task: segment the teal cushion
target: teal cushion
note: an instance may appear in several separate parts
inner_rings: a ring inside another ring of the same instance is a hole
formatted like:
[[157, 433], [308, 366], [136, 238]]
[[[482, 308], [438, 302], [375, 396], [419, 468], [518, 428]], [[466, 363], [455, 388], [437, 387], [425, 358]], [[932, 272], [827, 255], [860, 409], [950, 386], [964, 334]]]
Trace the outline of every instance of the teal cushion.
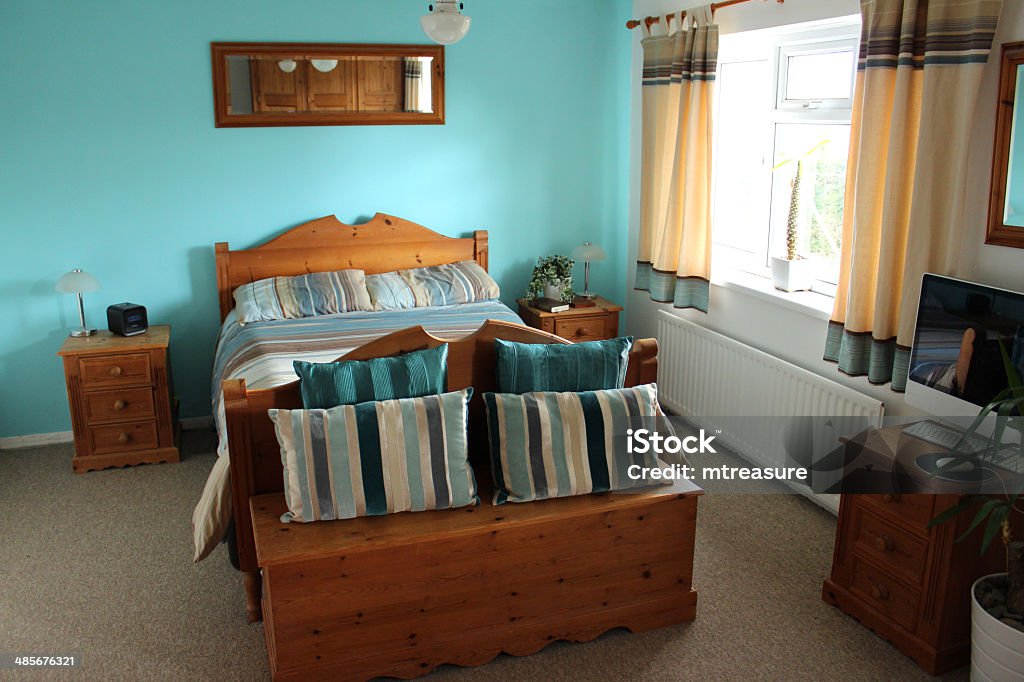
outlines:
[[456, 392], [418, 398], [344, 405], [324, 410], [269, 410], [281, 450], [287, 511], [280, 519], [285, 522], [331, 520], [402, 512], [461, 507], [478, 503], [476, 481], [468, 459], [467, 437], [468, 403], [472, 388]]
[[657, 388], [655, 383], [631, 388], [588, 392], [507, 394], [483, 393], [487, 416], [492, 472], [495, 484], [494, 503], [521, 502], [649, 486], [652, 481], [630, 478], [628, 469], [634, 464], [650, 469], [662, 467], [650, 448], [647, 453], [629, 453], [621, 440], [637, 419], [651, 420], [662, 415], [657, 399]]
[[355, 361], [342, 361], [327, 363], [294, 362], [293, 366], [300, 379], [300, 391], [304, 409], [325, 409], [341, 405], [349, 405], [369, 401], [391, 400], [441, 394], [446, 389], [448, 345], [444, 344], [433, 348], [397, 356]]
[[620, 337], [603, 341], [583, 342], [569, 345], [557, 344], [529, 344], [496, 340], [498, 389], [503, 393], [524, 393], [536, 391], [574, 392], [623, 388], [629, 353], [633, 344], [633, 337]]

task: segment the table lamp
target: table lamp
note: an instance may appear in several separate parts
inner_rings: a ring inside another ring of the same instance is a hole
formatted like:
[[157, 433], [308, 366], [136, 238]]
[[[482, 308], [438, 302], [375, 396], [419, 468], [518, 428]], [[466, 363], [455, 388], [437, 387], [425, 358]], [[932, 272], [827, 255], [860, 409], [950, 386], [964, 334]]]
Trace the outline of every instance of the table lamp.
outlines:
[[583, 261], [585, 265], [585, 270], [584, 291], [576, 296], [589, 300], [596, 297], [595, 293], [590, 292], [589, 287], [589, 281], [590, 263], [594, 261], [604, 261], [607, 257], [605, 251], [599, 246], [588, 241], [572, 250], [572, 258], [576, 261]]
[[77, 293], [78, 306], [81, 328], [72, 331], [69, 336], [76, 337], [85, 337], [93, 335], [96, 330], [86, 328], [82, 293], [97, 292], [100, 287], [97, 279], [92, 275], [79, 269], [74, 269], [60, 277], [56, 284], [56, 291], [64, 293]]

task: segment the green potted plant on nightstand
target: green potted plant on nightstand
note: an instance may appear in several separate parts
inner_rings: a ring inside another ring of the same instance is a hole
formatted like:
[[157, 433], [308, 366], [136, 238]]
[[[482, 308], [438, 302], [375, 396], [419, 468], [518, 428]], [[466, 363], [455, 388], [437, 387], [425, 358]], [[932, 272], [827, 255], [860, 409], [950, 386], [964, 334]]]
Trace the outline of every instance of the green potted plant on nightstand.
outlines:
[[527, 298], [532, 301], [542, 297], [566, 303], [571, 302], [573, 298], [572, 279], [574, 260], [566, 256], [560, 255], [552, 255], [539, 259], [537, 264], [534, 268], [527, 292]]

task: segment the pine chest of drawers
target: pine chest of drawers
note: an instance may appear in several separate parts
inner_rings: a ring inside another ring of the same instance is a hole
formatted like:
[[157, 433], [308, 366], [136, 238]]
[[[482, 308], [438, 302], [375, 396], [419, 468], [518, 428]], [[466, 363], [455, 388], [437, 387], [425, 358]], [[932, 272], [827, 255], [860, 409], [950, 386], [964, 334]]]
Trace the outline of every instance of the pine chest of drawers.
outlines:
[[[885, 471], [895, 486], [891, 494], [842, 494], [830, 578], [823, 583], [822, 598], [859, 621], [911, 658], [929, 674], [936, 675], [968, 664], [970, 656], [970, 587], [982, 575], [1005, 571], [1005, 553], [1000, 542], [994, 542], [984, 555], [980, 551], [982, 532], [972, 532], [959, 542], [975, 515], [971, 510], [935, 527], [928, 527], [931, 519], [962, 500], [961, 487], [945, 483], [920, 471], [914, 464], [918, 455], [936, 452], [936, 446], [903, 434], [901, 425], [868, 432], [847, 442], [847, 461], [859, 461], [877, 471]], [[914, 490], [915, 494], [901, 493], [895, 490]]]
[[175, 413], [168, 359], [170, 327], [154, 326], [142, 335], [124, 338], [103, 330], [90, 337], [67, 338], [58, 354], [63, 360], [75, 445], [72, 467], [76, 473], [112, 467], [159, 462], [176, 462], [180, 459], [176, 443]]

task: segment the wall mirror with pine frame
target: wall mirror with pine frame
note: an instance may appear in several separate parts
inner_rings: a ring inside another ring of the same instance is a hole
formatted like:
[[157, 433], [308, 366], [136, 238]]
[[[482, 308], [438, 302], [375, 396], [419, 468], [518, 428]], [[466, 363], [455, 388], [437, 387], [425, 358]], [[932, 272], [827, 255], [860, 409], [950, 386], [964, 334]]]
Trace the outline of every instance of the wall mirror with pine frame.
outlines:
[[1024, 42], [1003, 44], [993, 160], [988, 224], [985, 243], [1024, 248]]
[[310, 126], [321, 125], [432, 125], [444, 124], [444, 47], [439, 45], [270, 43], [236, 43], [214, 42], [211, 46], [215, 116], [216, 127]]

